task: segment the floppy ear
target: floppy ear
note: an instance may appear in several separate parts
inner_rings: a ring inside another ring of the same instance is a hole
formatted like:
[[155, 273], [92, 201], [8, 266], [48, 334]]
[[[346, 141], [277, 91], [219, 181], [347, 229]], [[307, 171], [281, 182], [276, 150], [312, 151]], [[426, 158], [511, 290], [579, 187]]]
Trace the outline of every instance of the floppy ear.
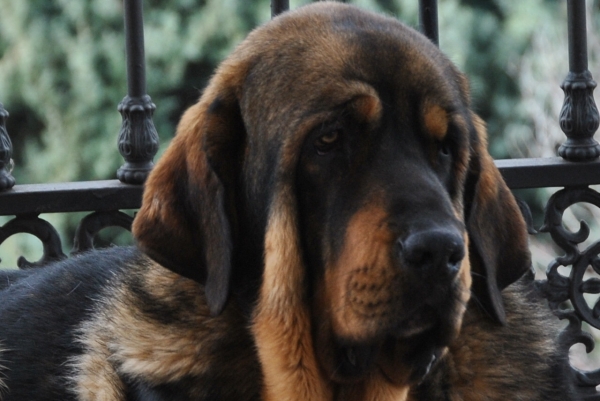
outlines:
[[505, 314], [501, 291], [506, 287], [520, 278], [532, 266], [528, 244], [526, 226], [519, 208], [512, 194], [506, 185], [487, 150], [487, 136], [484, 122], [473, 113], [474, 132], [471, 139], [472, 153], [465, 191], [465, 217], [470, 240], [469, 251], [471, 267], [473, 272], [473, 294], [477, 302], [489, 315], [500, 323], [505, 324]]
[[[263, 386], [262, 397], [265, 401], [280, 400], [301, 400], [324, 401], [333, 399], [330, 381], [322, 377], [314, 350], [311, 316], [306, 299], [306, 273], [298, 234], [297, 207], [294, 193], [291, 183], [280, 179], [270, 206], [265, 242], [264, 269], [261, 287], [254, 311], [251, 328], [254, 337], [263, 375]], [[284, 176], [288, 170], [280, 167]]]
[[228, 298], [237, 220], [235, 204], [237, 176], [241, 150], [245, 134], [238, 103], [234, 95], [220, 88], [214, 81], [199, 102], [186, 111], [179, 124], [176, 136], [149, 176], [145, 186], [142, 207], [135, 217], [132, 230], [140, 248], [157, 262], [175, 272], [204, 284], [207, 300], [211, 313], [215, 315], [221, 312]]

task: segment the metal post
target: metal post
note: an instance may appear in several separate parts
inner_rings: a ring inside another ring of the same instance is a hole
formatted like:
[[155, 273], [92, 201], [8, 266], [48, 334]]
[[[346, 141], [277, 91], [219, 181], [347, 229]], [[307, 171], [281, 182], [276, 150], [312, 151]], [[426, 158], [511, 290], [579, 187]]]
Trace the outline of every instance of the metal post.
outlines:
[[568, 161], [581, 161], [597, 159], [600, 155], [600, 145], [592, 138], [600, 124], [600, 117], [593, 96], [593, 90], [597, 85], [588, 69], [587, 49], [585, 0], [567, 0], [568, 20], [569, 72], [561, 87], [566, 95], [559, 119], [561, 128], [567, 137], [567, 141], [561, 145], [558, 151], [559, 155]]
[[437, 7], [437, 0], [419, 0], [419, 23], [420, 31], [424, 34], [437, 46], [439, 46], [438, 16]]
[[273, 18], [280, 14], [281, 13], [286, 11], [289, 10], [289, 0], [271, 0], [271, 17]]
[[142, 184], [153, 166], [152, 160], [158, 149], [158, 136], [152, 118], [156, 106], [152, 102], [146, 91], [144, 44], [142, 4], [142, 0], [124, 0], [124, 10], [127, 62], [128, 94], [119, 105], [118, 109], [122, 116], [123, 120], [122, 126], [118, 141], [118, 148], [126, 163], [117, 170], [117, 177], [122, 182], [132, 184]]
[[15, 180], [11, 173], [13, 164], [12, 157], [13, 148], [12, 147], [12, 143], [6, 129], [6, 120], [10, 114], [3, 107], [2, 103], [0, 103], [0, 191], [12, 188], [15, 184]]

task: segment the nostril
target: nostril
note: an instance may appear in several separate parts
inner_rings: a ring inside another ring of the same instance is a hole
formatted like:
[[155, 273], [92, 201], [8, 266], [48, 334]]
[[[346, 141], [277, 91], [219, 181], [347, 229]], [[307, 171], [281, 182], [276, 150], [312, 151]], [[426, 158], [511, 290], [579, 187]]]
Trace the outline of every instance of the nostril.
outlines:
[[405, 264], [409, 267], [418, 270], [427, 271], [432, 270], [445, 271], [453, 276], [459, 271], [461, 262], [465, 255], [464, 242], [460, 233], [454, 230], [446, 229], [434, 229], [412, 233], [403, 240], [397, 240], [397, 247], [399, 255]]
[[458, 245], [457, 243], [457, 247], [453, 250], [448, 259], [447, 263], [450, 270], [455, 272], [456, 273], [460, 270], [460, 266], [462, 261], [465, 256], [464, 245], [462, 244]]

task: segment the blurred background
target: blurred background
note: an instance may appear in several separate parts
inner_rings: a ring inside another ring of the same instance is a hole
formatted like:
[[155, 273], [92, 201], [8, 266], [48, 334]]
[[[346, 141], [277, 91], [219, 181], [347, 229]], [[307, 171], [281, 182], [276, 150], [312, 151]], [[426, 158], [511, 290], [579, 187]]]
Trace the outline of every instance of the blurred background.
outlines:
[[[0, 101], [10, 113], [6, 126], [13, 142], [15, 167], [13, 174], [19, 184], [111, 179], [123, 161], [117, 149], [117, 138], [122, 122], [116, 107], [126, 94], [126, 80], [122, 0], [0, 0]], [[553, 0], [439, 0], [440, 48], [470, 77], [475, 109], [487, 122], [490, 135], [490, 150], [495, 158], [552, 157], [565, 138], [558, 125], [558, 116], [564, 97], [560, 86], [568, 71], [566, 2]], [[175, 126], [182, 112], [198, 99], [214, 68], [252, 28], [270, 19], [270, 0], [146, 0], [144, 6], [148, 92], [157, 108], [153, 119], [162, 143], [157, 159], [173, 136]], [[417, 27], [418, 0], [350, 0], [351, 4], [395, 16], [409, 25]], [[2, 244], [0, 267], [15, 267], [17, 257], [22, 255], [33, 261], [42, 256], [41, 243], [29, 235], [17, 235]], [[588, 42], [590, 70], [597, 80], [600, 76], [600, 0], [588, 0]], [[562, 252], [554, 247], [543, 234], [531, 238], [535, 266], [542, 276], [549, 262]], [[67, 215], [44, 215], [61, 233], [66, 254], [70, 251], [75, 227], [83, 215], [74, 213]], [[516, 192], [532, 208], [535, 227], [541, 226], [543, 206], [555, 188]], [[578, 220], [600, 221], [599, 210], [584, 205], [567, 210], [565, 224], [575, 231], [579, 228]], [[106, 243], [131, 243], [129, 234], [116, 231], [103, 234]], [[307, 0], [290, 0], [291, 9], [306, 4]], [[592, 224], [592, 239], [600, 238], [599, 226]]]

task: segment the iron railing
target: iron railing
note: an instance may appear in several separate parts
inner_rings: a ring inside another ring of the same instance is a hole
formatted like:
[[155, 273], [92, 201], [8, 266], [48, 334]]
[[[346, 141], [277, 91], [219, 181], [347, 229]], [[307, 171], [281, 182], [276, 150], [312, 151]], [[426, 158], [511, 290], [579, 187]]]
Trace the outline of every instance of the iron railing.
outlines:
[[[562, 334], [562, 342], [566, 350], [576, 343], [583, 343], [589, 352], [594, 346], [591, 336], [581, 329], [583, 321], [600, 330], [600, 300], [591, 308], [584, 298], [585, 293], [600, 294], [600, 279], [583, 276], [591, 270], [596, 275], [600, 275], [600, 240], [580, 251], [578, 246], [587, 239], [590, 231], [584, 222], [577, 233], [571, 233], [563, 227], [563, 211], [574, 203], [587, 203], [600, 208], [600, 194], [588, 186], [600, 183], [600, 145], [592, 138], [600, 124], [600, 118], [592, 93], [596, 85], [588, 69], [585, 0], [568, 0], [569, 71], [562, 85], [565, 95], [559, 123], [567, 138], [558, 151], [558, 157], [499, 160], [496, 163], [508, 185], [513, 189], [551, 187], [564, 187], [547, 202], [544, 224], [539, 231], [550, 233], [554, 241], [565, 251], [565, 255], [556, 258], [548, 267], [547, 279], [538, 283], [546, 295], [552, 308], [561, 319], [568, 319], [569, 324]], [[18, 265], [23, 268], [65, 257], [57, 230], [38, 216], [42, 213], [92, 212], [79, 223], [74, 244], [73, 253], [93, 247], [93, 238], [97, 232], [108, 226], [130, 228], [132, 218], [120, 210], [137, 209], [141, 203], [143, 183], [153, 164], [152, 160], [158, 150], [158, 138], [152, 119], [155, 107], [146, 92], [142, 8], [142, 0], [124, 0], [127, 61], [128, 93], [118, 107], [124, 119], [118, 141], [118, 148], [125, 161], [116, 173], [118, 180], [27, 185], [16, 185], [12, 174], [12, 145], [6, 129], [7, 112], [0, 102], [0, 216], [13, 216], [0, 230], [0, 244], [16, 233], [32, 234], [41, 240], [44, 250], [42, 260], [32, 263], [20, 258]], [[419, 0], [420, 28], [434, 43], [438, 43], [437, 0]], [[584, 398], [588, 400], [600, 400], [596, 387], [600, 382], [600, 371], [583, 372], [573, 369], [573, 376]], [[272, 17], [289, 9], [289, 0], [271, 0]], [[560, 274], [557, 269], [563, 265], [571, 268], [568, 276]], [[568, 300], [573, 309], [560, 309]]]

